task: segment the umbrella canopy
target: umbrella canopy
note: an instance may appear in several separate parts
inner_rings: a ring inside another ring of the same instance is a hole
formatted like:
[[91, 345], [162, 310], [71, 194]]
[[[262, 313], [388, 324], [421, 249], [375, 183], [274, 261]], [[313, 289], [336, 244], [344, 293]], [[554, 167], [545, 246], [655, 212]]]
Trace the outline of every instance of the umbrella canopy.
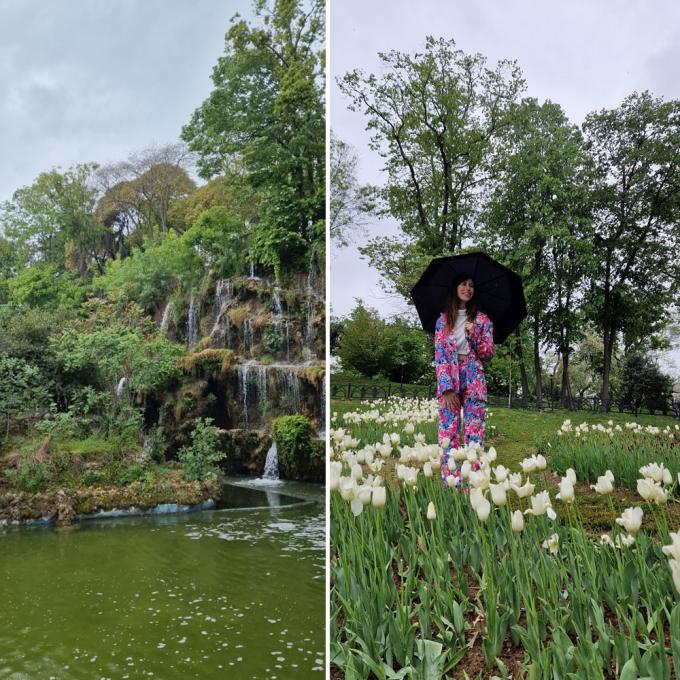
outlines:
[[448, 293], [454, 277], [462, 273], [467, 273], [475, 282], [475, 296], [479, 303], [479, 308], [488, 315], [494, 326], [493, 334], [495, 343], [503, 343], [527, 314], [521, 277], [482, 252], [475, 252], [460, 255], [433, 259], [411, 291], [411, 296], [414, 302], [424, 329], [434, 334], [436, 320], [445, 309]]

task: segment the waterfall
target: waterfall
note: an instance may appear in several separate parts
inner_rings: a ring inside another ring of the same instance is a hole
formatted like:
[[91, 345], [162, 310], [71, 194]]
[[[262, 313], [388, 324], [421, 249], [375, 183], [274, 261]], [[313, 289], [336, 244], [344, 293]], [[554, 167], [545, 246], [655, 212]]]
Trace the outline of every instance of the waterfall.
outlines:
[[275, 481], [279, 480], [278, 457], [276, 441], [274, 441], [268, 451], [266, 458], [262, 479], [267, 480]]
[[286, 341], [286, 355], [287, 361], [290, 361], [290, 322], [287, 318], [285, 323]]
[[187, 341], [188, 347], [193, 347], [196, 343], [198, 339], [198, 310], [195, 302], [195, 298], [192, 294], [190, 301], [187, 322]]
[[127, 383], [127, 378], [125, 377], [121, 377], [117, 384], [115, 392], [117, 398], [120, 399], [123, 395], [126, 383]]
[[250, 355], [252, 348], [254, 344], [254, 332], [251, 318], [246, 318], [243, 323], [243, 342], [244, 354]]
[[267, 398], [267, 366], [262, 365], [258, 366], [257, 379], [258, 407], [261, 415], [268, 409]]
[[250, 366], [248, 364], [239, 365], [239, 385], [242, 399], [243, 409], [243, 415], [244, 427], [248, 430], [248, 393], [249, 371]]
[[226, 347], [230, 348], [230, 325], [228, 317], [225, 318], [225, 313], [231, 303], [233, 294], [233, 283], [228, 280], [219, 280], [216, 285], [215, 294], [215, 321], [211, 332], [211, 336], [219, 332], [223, 324], [223, 318], [225, 327], [224, 332], [226, 340]]
[[321, 425], [319, 430], [318, 435], [321, 438], [325, 437], [326, 427], [326, 381], [325, 376], [321, 384], [320, 408], [321, 418]]
[[281, 324], [282, 318], [282, 308], [280, 296], [280, 289], [274, 286], [273, 295], [274, 326], [278, 333], [280, 333]]
[[248, 278], [252, 280], [259, 280], [260, 277], [256, 276], [255, 271], [255, 262], [251, 260], [250, 265], [250, 274]]
[[317, 282], [316, 270], [314, 266], [313, 255], [310, 260], [306, 286], [306, 321], [304, 329], [303, 346], [303, 350], [305, 355], [308, 359], [314, 356], [313, 345], [315, 331], [313, 321], [313, 307], [312, 305], [313, 299], [316, 295], [315, 287]]
[[283, 374], [285, 392], [287, 398], [291, 404], [293, 413], [299, 413], [301, 409], [300, 388], [300, 379], [296, 371], [290, 369]]
[[160, 330], [167, 332], [169, 326], [170, 318], [172, 311], [172, 303], [168, 302], [164, 310], [160, 324]]

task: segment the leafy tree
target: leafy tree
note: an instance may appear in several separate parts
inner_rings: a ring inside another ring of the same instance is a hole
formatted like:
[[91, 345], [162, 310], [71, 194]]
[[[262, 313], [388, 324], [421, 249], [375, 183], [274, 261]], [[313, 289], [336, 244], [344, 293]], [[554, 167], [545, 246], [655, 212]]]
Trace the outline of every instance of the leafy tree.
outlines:
[[386, 342], [387, 337], [386, 324], [379, 316], [376, 310], [365, 306], [361, 300], [357, 300], [357, 304], [345, 321], [343, 332], [340, 338], [337, 352], [345, 369], [352, 369], [368, 377], [372, 377], [380, 373], [385, 364], [389, 349]]
[[43, 384], [43, 379], [39, 369], [20, 358], [5, 356], [0, 356], [0, 416], [5, 420], [5, 439], [9, 434], [11, 420], [22, 414], [31, 413], [46, 406], [49, 401], [49, 394]]
[[662, 373], [657, 364], [647, 356], [639, 353], [633, 353], [625, 358], [621, 373], [621, 383], [618, 393], [620, 400], [632, 406], [637, 413], [644, 404], [658, 408], [659, 404], [665, 403], [666, 396], [672, 392], [673, 381], [671, 377]]
[[629, 95], [619, 108], [589, 114], [583, 127], [598, 172], [595, 190], [595, 208], [593, 255], [599, 265], [592, 278], [588, 297], [590, 317], [602, 333], [604, 349], [602, 400], [608, 401], [610, 393], [610, 376], [617, 335], [621, 332], [639, 337], [653, 334], [666, 321], [680, 281], [680, 262], [677, 257], [680, 247], [680, 167], [676, 161], [680, 143], [680, 100], [662, 101], [645, 92]]
[[240, 218], [230, 215], [224, 207], [216, 206], [203, 212], [187, 232], [182, 235], [182, 242], [194, 250], [201, 260], [204, 267], [223, 278], [242, 274], [245, 269], [245, 264], [247, 243], [244, 225]]
[[38, 264], [24, 268], [13, 278], [8, 281], [8, 290], [12, 302], [29, 307], [74, 310], [80, 306], [90, 291], [89, 287], [80, 280], [74, 278], [66, 272], [58, 270], [55, 264]]
[[180, 449], [178, 457], [184, 471], [185, 478], [190, 481], [199, 480], [205, 480], [209, 475], [220, 474], [220, 470], [217, 464], [226, 456], [225, 452], [219, 450], [219, 436], [216, 428], [212, 425], [213, 419], [208, 418], [198, 420], [194, 430], [191, 435], [191, 444]]
[[539, 105], [535, 99], [525, 99], [519, 105], [511, 107], [508, 126], [501, 136], [493, 157], [495, 169], [494, 187], [484, 213], [484, 243], [487, 250], [522, 276], [533, 342], [534, 379], [537, 399], [542, 397], [541, 343], [557, 346], [563, 361], [563, 396], [566, 404], [569, 397], [569, 357], [579, 336], [578, 298], [583, 294], [583, 283], [592, 263], [590, 243], [589, 184], [590, 166], [580, 131], [570, 123], [560, 106], [549, 102]]
[[433, 377], [432, 363], [433, 357], [433, 346], [431, 337], [424, 332], [422, 328], [410, 326], [404, 322], [398, 320], [387, 325], [385, 336], [386, 350], [381, 371], [386, 377], [395, 382], [416, 383], [423, 379], [431, 381]]
[[372, 131], [371, 147], [384, 158], [387, 181], [381, 192], [383, 210], [398, 221], [406, 238], [374, 239], [362, 251], [384, 278], [386, 287], [404, 295], [415, 281], [402, 281], [400, 266], [412, 261], [456, 251], [473, 231], [478, 211], [480, 194], [489, 177], [487, 157], [500, 131], [505, 127], [507, 110], [524, 86], [520, 71], [513, 62], [502, 61], [492, 70], [486, 67], [482, 55], [469, 55], [455, 48], [455, 42], [428, 37], [424, 52], [413, 55], [392, 51], [380, 55], [384, 75], [366, 74], [358, 70], [346, 74], [340, 84], [341, 89], [351, 100], [350, 110], [362, 110], [367, 118], [367, 128]]
[[169, 232], [162, 239], [145, 243], [143, 247], [134, 248], [130, 256], [123, 259], [112, 260], [107, 264], [105, 273], [94, 281], [94, 288], [105, 292], [122, 291], [130, 298], [139, 303], [146, 311], [151, 312], [164, 300], [172, 290], [182, 286], [189, 289], [199, 281], [205, 270], [198, 249], [193, 247], [192, 240], [198, 241], [198, 233], [196, 230], [186, 239]]
[[257, 215], [258, 230], [253, 239], [253, 255], [260, 262], [280, 271], [281, 263], [304, 246], [322, 246], [324, 239], [323, 223], [325, 212], [325, 115], [323, 95], [324, 79], [324, 2], [313, 0], [308, 10], [297, 0], [277, 0], [271, 8], [265, 0], [255, 0], [255, 14], [262, 24], [254, 27], [236, 16], [226, 36], [226, 50], [213, 71], [215, 89], [194, 114], [181, 135], [198, 157], [199, 174], [206, 179], [228, 172], [235, 161], [241, 163], [253, 188], [262, 195], [262, 211]]
[[367, 217], [374, 213], [376, 205], [373, 196], [374, 188], [367, 186], [360, 186], [357, 177], [357, 171], [358, 157], [348, 144], [334, 135], [331, 130], [330, 149], [330, 204], [329, 223], [330, 237], [338, 247], [347, 246], [351, 237], [363, 233]]
[[53, 170], [39, 175], [32, 185], [18, 189], [10, 201], [5, 202], [0, 209], [0, 227], [16, 249], [18, 265], [45, 264], [55, 266], [58, 271], [70, 270], [85, 279], [93, 262], [99, 269], [103, 264], [101, 248], [105, 233], [94, 217], [96, 189], [92, 184], [92, 175], [96, 166], [86, 164], [76, 166], [63, 173]]
[[97, 174], [102, 193], [96, 212], [99, 222], [109, 227], [115, 235], [114, 254], [120, 254], [125, 237], [137, 230], [152, 238], [156, 232], [164, 233], [168, 230], [169, 218], [173, 203], [188, 197], [195, 189], [195, 184], [187, 172], [191, 159], [185, 145], [180, 143], [145, 149], [141, 152], [130, 155], [127, 160], [101, 168]]

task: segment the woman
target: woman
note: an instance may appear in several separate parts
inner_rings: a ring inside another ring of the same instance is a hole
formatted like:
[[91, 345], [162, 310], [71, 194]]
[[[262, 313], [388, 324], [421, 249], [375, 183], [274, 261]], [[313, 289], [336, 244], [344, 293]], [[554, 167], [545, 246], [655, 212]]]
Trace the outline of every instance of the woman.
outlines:
[[461, 404], [463, 409], [464, 444], [476, 442], [483, 448], [484, 442], [487, 390], [482, 363], [491, 359], [493, 355], [493, 326], [488, 316], [479, 310], [474, 294], [474, 281], [468, 274], [460, 274], [453, 279], [445, 310], [437, 320], [435, 328], [435, 360], [439, 409], [439, 420], [438, 437], [440, 445], [446, 438], [450, 442], [444, 451], [441, 461], [441, 474], [444, 481], [452, 474], [457, 486], [461, 484], [460, 472], [454, 462], [449, 468], [449, 455], [451, 447], [459, 447], [460, 417]]

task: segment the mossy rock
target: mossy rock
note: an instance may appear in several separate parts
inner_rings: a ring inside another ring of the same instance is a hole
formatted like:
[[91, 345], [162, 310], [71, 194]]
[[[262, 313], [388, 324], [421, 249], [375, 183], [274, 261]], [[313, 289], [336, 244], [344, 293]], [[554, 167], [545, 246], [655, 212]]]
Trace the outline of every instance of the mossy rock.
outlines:
[[229, 349], [203, 349], [199, 351], [188, 352], [178, 359], [178, 365], [186, 374], [201, 375], [215, 375], [221, 373], [227, 373], [234, 362], [234, 352]]
[[261, 476], [263, 471], [267, 452], [271, 444], [271, 437], [262, 431], [256, 430], [232, 429], [230, 430], [219, 430], [220, 446], [226, 455], [219, 465], [226, 475], [238, 475]]
[[240, 328], [242, 327], [245, 321], [250, 315], [250, 308], [246, 305], [242, 305], [228, 310], [227, 315], [229, 320], [235, 327]]
[[279, 468], [282, 477], [290, 480], [323, 482], [325, 466], [325, 447], [322, 441], [312, 439], [312, 428], [309, 419], [300, 414], [280, 417], [273, 421], [273, 437], [277, 444]]

